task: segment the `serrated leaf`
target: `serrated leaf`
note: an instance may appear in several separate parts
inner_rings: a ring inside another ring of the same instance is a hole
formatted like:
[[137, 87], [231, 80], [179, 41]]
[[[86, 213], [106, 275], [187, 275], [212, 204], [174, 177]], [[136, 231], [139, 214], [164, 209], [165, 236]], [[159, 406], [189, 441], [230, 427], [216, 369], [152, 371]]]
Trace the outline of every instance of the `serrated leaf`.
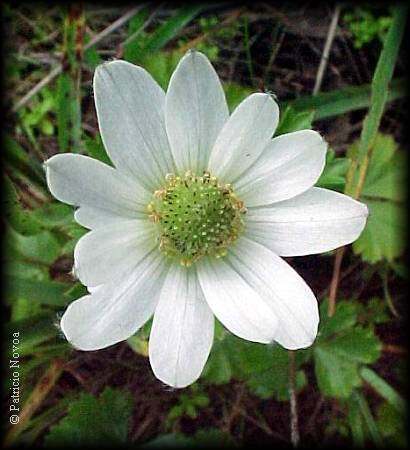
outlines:
[[130, 394], [121, 391], [117, 389], [106, 388], [98, 398], [88, 393], [84, 393], [75, 401], [70, 405], [68, 413], [57, 425], [51, 427], [49, 432], [45, 438], [45, 447], [73, 446], [104, 446], [126, 444], [129, 430], [129, 425], [132, 412], [133, 403]]
[[[341, 301], [337, 304], [335, 315], [329, 319], [326, 314], [322, 314], [322, 319], [317, 340], [313, 349], [315, 365], [316, 378], [320, 389], [325, 396], [341, 398], [348, 398], [356, 387], [361, 385], [362, 381], [359, 372], [360, 365], [374, 363], [379, 357], [381, 350], [381, 345], [372, 328], [365, 328], [356, 324], [358, 309], [352, 306], [351, 302]], [[325, 302], [322, 307], [322, 312], [326, 304]]]
[[355, 253], [360, 255], [363, 260], [373, 264], [383, 259], [390, 261], [404, 253], [406, 241], [406, 212], [404, 204], [396, 203], [388, 201], [366, 200], [369, 211], [369, 217], [365, 228], [358, 240], [353, 243], [353, 249]]
[[[406, 160], [406, 154], [402, 151], [398, 150], [398, 145], [392, 136], [387, 134], [378, 133], [374, 141], [372, 152], [365, 180], [361, 195], [365, 197], [398, 201], [404, 201], [406, 196], [407, 179]], [[348, 155], [352, 156], [357, 155], [359, 142], [355, 141], [348, 150]]]
[[[252, 392], [262, 398], [268, 398], [274, 396], [279, 400], [288, 400], [288, 351], [277, 345], [270, 345], [254, 343], [239, 338], [227, 332], [222, 339], [216, 339], [209, 359], [201, 377], [210, 384], [223, 384], [228, 382], [232, 379], [244, 380]], [[298, 391], [306, 384], [306, 377], [302, 370], [298, 370], [296, 379]], [[298, 365], [304, 362], [305, 354], [298, 352], [297, 357]]]

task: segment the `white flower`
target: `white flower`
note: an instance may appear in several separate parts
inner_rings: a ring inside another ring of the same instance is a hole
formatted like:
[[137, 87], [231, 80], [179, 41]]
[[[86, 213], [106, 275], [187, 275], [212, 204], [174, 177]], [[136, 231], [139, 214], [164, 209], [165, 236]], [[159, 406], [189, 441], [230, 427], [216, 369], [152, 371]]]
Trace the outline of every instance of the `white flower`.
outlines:
[[313, 186], [324, 168], [326, 144], [317, 132], [305, 129], [271, 139], [279, 119], [278, 106], [269, 94], [256, 93], [245, 99], [230, 116], [221, 83], [206, 56], [191, 50], [181, 60], [172, 76], [166, 94], [144, 69], [123, 61], [110, 62], [97, 67], [94, 79], [95, 101], [102, 139], [115, 169], [81, 154], [62, 154], [54, 156], [45, 163], [49, 189], [58, 200], [78, 207], [74, 216], [78, 223], [91, 230], [79, 240], [74, 251], [75, 273], [91, 293], [70, 304], [61, 320], [61, 329], [74, 347], [83, 350], [100, 349], [131, 337], [154, 314], [149, 346], [149, 356], [153, 371], [160, 380], [174, 387], [185, 387], [199, 377], [210, 352], [214, 333], [214, 315], [235, 335], [254, 342], [267, 343], [275, 341], [287, 349], [298, 349], [310, 346], [316, 337], [319, 319], [317, 300], [303, 279], [279, 256], [296, 256], [325, 252], [354, 241], [364, 228], [367, 215], [366, 206], [342, 194]]

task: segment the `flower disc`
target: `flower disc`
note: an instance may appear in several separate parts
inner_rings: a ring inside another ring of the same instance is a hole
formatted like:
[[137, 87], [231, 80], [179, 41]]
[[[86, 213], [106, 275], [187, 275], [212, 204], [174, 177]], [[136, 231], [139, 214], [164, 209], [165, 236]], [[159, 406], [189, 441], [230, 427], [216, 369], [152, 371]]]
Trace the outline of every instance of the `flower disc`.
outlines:
[[196, 176], [187, 171], [184, 177], [175, 176], [171, 174], [167, 176], [167, 183], [164, 188], [154, 193], [154, 199], [149, 205], [150, 219], [158, 225], [160, 247], [167, 255], [179, 257], [181, 264], [189, 266], [203, 255], [223, 256], [230, 243], [237, 239], [243, 227], [243, 215], [246, 211], [242, 202], [236, 196], [229, 185], [220, 185], [217, 179], [206, 172], [201, 176]]

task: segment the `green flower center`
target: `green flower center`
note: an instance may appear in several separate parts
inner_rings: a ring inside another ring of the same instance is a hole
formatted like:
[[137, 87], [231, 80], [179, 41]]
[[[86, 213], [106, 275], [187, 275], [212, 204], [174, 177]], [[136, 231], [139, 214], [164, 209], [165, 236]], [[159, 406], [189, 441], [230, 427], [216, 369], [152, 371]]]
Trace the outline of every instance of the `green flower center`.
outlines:
[[209, 255], [220, 257], [226, 254], [228, 246], [239, 237], [244, 225], [243, 216], [246, 212], [243, 202], [236, 197], [230, 185], [221, 185], [217, 179], [206, 172], [200, 177], [187, 172], [183, 178], [169, 173], [166, 178], [166, 185], [154, 193], [153, 199], [148, 206], [149, 217], [158, 229], [159, 248], [168, 255], [179, 259], [180, 263], [185, 266], [190, 266], [202, 256]]

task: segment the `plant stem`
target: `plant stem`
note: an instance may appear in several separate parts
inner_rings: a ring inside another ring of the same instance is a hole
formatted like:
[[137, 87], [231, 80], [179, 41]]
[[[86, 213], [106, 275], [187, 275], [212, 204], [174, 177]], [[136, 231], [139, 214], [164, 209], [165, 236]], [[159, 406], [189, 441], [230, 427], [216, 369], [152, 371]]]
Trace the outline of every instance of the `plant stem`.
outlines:
[[296, 372], [295, 351], [289, 350], [288, 353], [288, 372], [289, 386], [290, 408], [290, 426], [291, 442], [293, 447], [297, 447], [300, 439], [298, 426], [297, 403], [296, 390], [295, 386]]
[[341, 7], [340, 4], [336, 4], [326, 40], [318, 70], [313, 91], [313, 95], [316, 95], [320, 90], [324, 74], [327, 66], [329, 55], [333, 41], [335, 37], [337, 28], [337, 24], [339, 19]]

